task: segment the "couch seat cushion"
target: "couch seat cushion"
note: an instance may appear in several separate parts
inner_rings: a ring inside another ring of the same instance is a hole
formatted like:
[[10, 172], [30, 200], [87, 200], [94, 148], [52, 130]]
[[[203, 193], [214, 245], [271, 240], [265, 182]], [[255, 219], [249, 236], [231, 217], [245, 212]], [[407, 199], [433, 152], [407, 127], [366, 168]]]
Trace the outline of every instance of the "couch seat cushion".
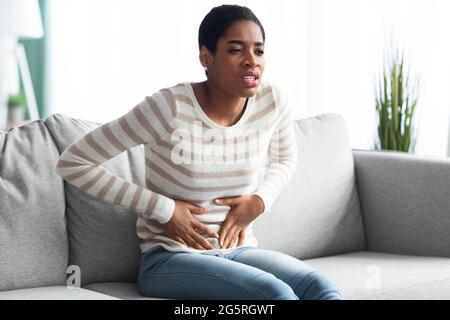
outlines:
[[121, 299], [132, 300], [168, 300], [168, 299], [149, 297], [147, 297], [140, 295], [137, 284], [130, 282], [106, 282], [104, 283], [96, 283], [85, 286], [84, 288], [90, 290], [113, 296]]
[[314, 259], [303, 260], [330, 278], [341, 291], [346, 299], [363, 299], [367, 300], [378, 299], [388, 300], [419, 299], [427, 300], [438, 299], [450, 299], [450, 258], [401, 255], [364, 251]]
[[120, 300], [114, 297], [103, 294], [93, 291], [81, 288], [77, 288], [71, 289], [65, 286], [51, 286], [47, 287], [43, 287], [6, 291], [0, 292], [0, 300]]

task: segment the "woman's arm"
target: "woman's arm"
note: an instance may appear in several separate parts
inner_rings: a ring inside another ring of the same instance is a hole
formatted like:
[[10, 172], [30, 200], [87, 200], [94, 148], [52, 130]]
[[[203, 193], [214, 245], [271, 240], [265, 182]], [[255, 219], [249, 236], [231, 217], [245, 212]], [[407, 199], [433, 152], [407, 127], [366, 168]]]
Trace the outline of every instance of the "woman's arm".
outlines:
[[262, 214], [268, 211], [278, 196], [291, 179], [296, 168], [298, 155], [294, 129], [294, 124], [292, 114], [292, 110], [287, 101], [284, 95], [282, 95], [277, 87], [274, 87], [275, 99], [278, 104], [279, 110], [276, 127], [270, 142], [268, 153], [269, 161], [264, 178], [254, 194], [260, 197], [264, 204], [264, 208]]
[[268, 151], [269, 161], [266, 173], [262, 181], [255, 192], [251, 195], [247, 195], [235, 197], [216, 199], [216, 203], [222, 205], [227, 205], [232, 207], [225, 220], [219, 232], [219, 242], [222, 248], [231, 248], [238, 241], [237, 246], [244, 245], [245, 231], [248, 225], [261, 214], [269, 211], [273, 203], [280, 193], [290, 180], [296, 168], [297, 160], [297, 148], [294, 130], [294, 125], [291, 111], [285, 99], [278, 94], [274, 96], [279, 100], [274, 101], [279, 109], [277, 116], [275, 130], [271, 138]]
[[162, 224], [170, 220], [175, 207], [174, 200], [150, 190], [145, 187], [126, 181], [104, 168], [101, 164], [126, 150], [141, 144], [155, 144], [160, 140], [162, 135], [167, 133], [167, 123], [170, 123], [170, 113], [161, 108], [153, 97], [148, 97], [123, 116], [117, 119], [99, 126], [74, 142], [63, 152], [56, 166], [57, 173], [70, 183], [87, 193], [97, 198], [108, 202], [117, 204], [132, 210], [139, 215], [155, 219]]

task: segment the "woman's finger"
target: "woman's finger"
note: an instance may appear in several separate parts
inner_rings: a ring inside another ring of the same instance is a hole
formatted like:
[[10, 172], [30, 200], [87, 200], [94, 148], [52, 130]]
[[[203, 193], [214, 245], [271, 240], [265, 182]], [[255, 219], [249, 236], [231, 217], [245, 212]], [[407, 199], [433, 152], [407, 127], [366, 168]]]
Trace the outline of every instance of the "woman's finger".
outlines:
[[176, 236], [175, 238], [174, 236], [174, 240], [175, 240], [187, 246], [186, 242], [180, 237]]
[[193, 224], [194, 228], [198, 229], [201, 232], [210, 236], [211, 237], [215, 238], [219, 238], [219, 235], [215, 232], [202, 223], [196, 220], [192, 222], [194, 223]]
[[239, 239], [237, 246], [238, 246], [238, 247], [243, 245], [245, 242], [245, 233], [246, 229], [245, 228], [239, 232], [238, 240]]
[[243, 197], [241, 196], [237, 196], [235, 197], [223, 198], [219, 198], [215, 199], [215, 202], [216, 204], [225, 205], [233, 206], [239, 204], [240, 200]]
[[225, 244], [224, 241], [226, 237], [229, 232], [231, 227], [231, 223], [228, 215], [227, 217], [223, 223], [219, 231], [219, 243], [221, 247], [224, 247]]
[[233, 227], [228, 231], [228, 232], [225, 237], [224, 242], [224, 246], [225, 248], [229, 248], [236, 237], [237, 235], [237, 228]]
[[188, 243], [191, 248], [194, 248], [202, 250], [204, 249], [188, 234], [186, 232], [183, 239]]
[[189, 208], [190, 212], [193, 214], [203, 214], [208, 212], [208, 208], [205, 208], [194, 205], [191, 204]]
[[239, 237], [237, 233], [236, 236], [230, 241], [229, 248], [231, 248], [235, 247], [238, 241], [238, 237]]
[[190, 233], [190, 235], [199, 246], [200, 244], [201, 249], [211, 249], [213, 248], [211, 244], [202, 236], [194, 230]]

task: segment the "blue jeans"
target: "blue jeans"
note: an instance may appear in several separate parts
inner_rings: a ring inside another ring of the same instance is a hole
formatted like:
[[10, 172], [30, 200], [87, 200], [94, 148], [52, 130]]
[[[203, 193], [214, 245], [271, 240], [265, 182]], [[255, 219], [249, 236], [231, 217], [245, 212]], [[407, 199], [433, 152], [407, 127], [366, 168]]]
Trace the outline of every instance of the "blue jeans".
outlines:
[[150, 297], [176, 299], [186, 299], [249, 300], [340, 300], [342, 296], [329, 279], [300, 260], [289, 255], [276, 251], [250, 247], [243, 247], [235, 249], [230, 253], [226, 254], [221, 253], [216, 255], [179, 252], [172, 252], [158, 246], [144, 253], [141, 258], [138, 280], [138, 287], [141, 295]]

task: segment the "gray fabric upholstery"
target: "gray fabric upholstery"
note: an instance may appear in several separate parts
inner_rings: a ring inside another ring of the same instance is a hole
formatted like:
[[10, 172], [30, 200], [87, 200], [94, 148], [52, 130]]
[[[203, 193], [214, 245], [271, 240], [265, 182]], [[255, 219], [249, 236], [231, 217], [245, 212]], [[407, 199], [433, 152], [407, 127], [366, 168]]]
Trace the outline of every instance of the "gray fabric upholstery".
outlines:
[[[109, 282], [113, 281], [132, 282], [136, 281], [140, 256], [140, 251], [135, 228], [137, 218], [134, 213], [120, 206], [96, 199], [65, 182], [67, 207], [67, 214], [70, 248], [70, 258], [69, 263], [80, 267], [81, 273], [81, 286], [96, 282]], [[74, 141], [99, 125], [98, 123], [82, 120], [73, 119], [61, 114], [56, 114], [49, 117], [46, 121], [46, 125], [54, 137], [60, 152], [61, 153]], [[125, 179], [144, 185], [144, 166], [143, 147], [139, 146], [123, 153], [115, 158], [104, 163], [105, 168]]]
[[363, 215], [366, 227], [368, 250], [391, 253], [450, 257], [450, 159], [417, 156], [413, 156], [397, 152], [380, 152], [360, 151], [354, 150], [358, 192], [361, 200]]
[[346, 127], [343, 119], [338, 114], [325, 114], [319, 116], [295, 121], [295, 129], [298, 149], [299, 159], [296, 171], [288, 187], [284, 189], [273, 205], [271, 210], [255, 221], [255, 233], [259, 241], [260, 247], [281, 251], [302, 259], [361, 250], [365, 250], [364, 231], [354, 179], [354, 168], [352, 154], [348, 141]]
[[[284, 189], [270, 211], [255, 222], [255, 231], [260, 247], [282, 251], [300, 258], [330, 278], [343, 293], [346, 299], [450, 299], [450, 196], [450, 161], [388, 152], [350, 151], [344, 120], [336, 114], [326, 114], [296, 121], [295, 126], [299, 155], [298, 167], [288, 187]], [[40, 120], [0, 135], [0, 299], [155, 299], [140, 296], [136, 284], [140, 253], [135, 228], [136, 216], [122, 207], [97, 200], [66, 183], [57, 174], [55, 168], [60, 153], [74, 141], [100, 124], [88, 121], [73, 119], [61, 114], [53, 114], [45, 122]], [[107, 169], [130, 181], [143, 185], [144, 181], [143, 149], [140, 145], [103, 164]], [[65, 287], [67, 264], [79, 265], [81, 272], [82, 289], [70, 289]]]
[[[379, 253], [373, 252], [362, 251], [314, 259], [302, 260], [321, 272], [331, 279], [341, 291], [346, 299], [352, 300], [365, 299], [450, 299], [450, 259], [444, 258], [411, 256]], [[88, 285], [84, 288], [116, 297], [121, 299], [158, 300], [158, 298], [149, 298], [140, 296], [136, 283], [96, 283]]]
[[36, 121], [30, 124], [4, 132], [0, 132], [0, 291], [42, 286], [61, 285], [66, 283], [66, 271], [68, 259], [68, 242], [66, 228], [63, 181], [54, 170], [54, 166], [59, 157], [59, 153], [43, 121]]
[[80, 288], [74, 288], [72, 289], [65, 286], [52, 286], [50, 287], [44, 287], [28, 289], [15, 290], [0, 292], [0, 300], [119, 300], [118, 298], [93, 291]]
[[355, 252], [353, 253], [308, 260], [304, 261], [330, 278], [341, 291], [346, 299], [362, 299], [369, 300], [373, 299], [396, 300], [422, 299], [426, 300], [439, 299], [450, 299], [450, 258], [412, 256], [370, 252]]
[[[321, 272], [332, 280], [341, 291], [346, 299], [350, 300], [393, 299], [450, 299], [450, 259], [444, 258], [411, 256], [379, 253], [373, 252], [362, 251], [314, 259], [302, 260]], [[140, 296], [136, 283], [97, 283], [88, 285], [84, 288], [123, 299], [158, 300], [158, 298], [149, 298]]]
[[130, 283], [132, 282], [125, 283], [115, 282], [113, 283], [96, 283], [85, 286], [84, 289], [92, 290], [98, 292], [116, 297], [121, 299], [132, 300], [168, 300], [163, 298], [156, 298], [141, 296], [138, 290], [138, 287], [136, 283]]

